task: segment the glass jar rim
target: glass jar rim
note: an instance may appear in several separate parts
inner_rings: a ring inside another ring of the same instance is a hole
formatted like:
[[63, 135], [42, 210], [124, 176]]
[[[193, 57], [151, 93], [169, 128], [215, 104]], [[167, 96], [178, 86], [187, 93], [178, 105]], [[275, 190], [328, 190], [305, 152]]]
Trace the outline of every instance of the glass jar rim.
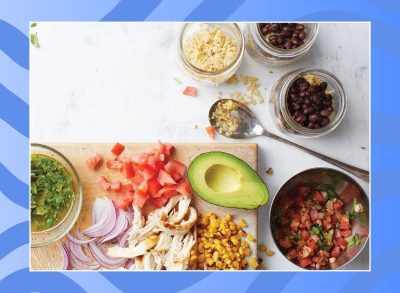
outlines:
[[[323, 69], [315, 68], [303, 68], [290, 73], [291, 76], [284, 82], [280, 93], [279, 106], [283, 118], [287, 124], [301, 135], [308, 137], [315, 137], [327, 134], [334, 130], [340, 123], [343, 119], [347, 111], [347, 98], [342, 84], [337, 77], [330, 72]], [[333, 120], [326, 126], [316, 129], [311, 129], [303, 126], [296, 122], [292, 116], [289, 113], [287, 106], [287, 97], [289, 93], [289, 87], [298, 77], [303, 77], [306, 73], [322, 77], [328, 84], [328, 86], [333, 86], [336, 94], [335, 96], [340, 99], [340, 105]]]
[[232, 68], [239, 62], [241, 61], [244, 55], [245, 48], [244, 45], [245, 41], [244, 39], [244, 35], [242, 31], [237, 23], [225, 23], [213, 22], [213, 24], [219, 24], [232, 25], [234, 29], [240, 36], [238, 45], [239, 47], [239, 51], [234, 60], [227, 66], [217, 71], [209, 72], [211, 71], [206, 71], [197, 67], [190, 62], [187, 58], [184, 52], [183, 47], [183, 35], [187, 29], [191, 24], [200, 24], [196, 22], [196, 23], [189, 22], [184, 24], [181, 29], [179, 35], [178, 47], [182, 62], [189, 68], [198, 74], [205, 76], [211, 77], [219, 75], [224, 73], [228, 71]]
[[302, 45], [296, 48], [292, 49], [283, 49], [270, 45], [264, 38], [261, 34], [259, 27], [259, 22], [249, 24], [251, 33], [255, 42], [256, 42], [258, 46], [271, 55], [281, 58], [291, 58], [296, 57], [305, 53], [311, 48], [315, 41], [318, 35], [319, 29], [319, 24], [315, 22], [316, 23], [305, 23], [313, 26], [313, 33], [309, 39]]

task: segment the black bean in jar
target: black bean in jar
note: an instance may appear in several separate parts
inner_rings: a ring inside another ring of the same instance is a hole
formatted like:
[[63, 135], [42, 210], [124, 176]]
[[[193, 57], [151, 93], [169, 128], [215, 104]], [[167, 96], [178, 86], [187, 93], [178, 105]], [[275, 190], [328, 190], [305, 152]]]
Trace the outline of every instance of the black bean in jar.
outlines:
[[[295, 121], [304, 127], [312, 129], [316, 129], [327, 126], [330, 122], [329, 116], [333, 113], [333, 96], [326, 92], [328, 86], [326, 82], [315, 83], [311, 84], [303, 77], [300, 77], [294, 81], [289, 88], [289, 93], [287, 96], [288, 109], [290, 114]], [[288, 28], [293, 28], [292, 26]]]
[[304, 41], [307, 37], [304, 24], [298, 23], [259, 23], [258, 25], [261, 34], [268, 43], [275, 47], [287, 50], [293, 49], [302, 46], [304, 43]]

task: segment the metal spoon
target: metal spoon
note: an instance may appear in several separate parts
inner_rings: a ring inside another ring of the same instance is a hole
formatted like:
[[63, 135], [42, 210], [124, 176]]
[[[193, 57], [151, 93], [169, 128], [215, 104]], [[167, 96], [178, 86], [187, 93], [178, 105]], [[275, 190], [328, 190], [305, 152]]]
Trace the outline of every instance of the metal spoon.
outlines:
[[[265, 136], [276, 140], [295, 147], [307, 153], [319, 158], [340, 168], [362, 179], [367, 182], [369, 182], [369, 171], [361, 169], [329, 157], [292, 142], [278, 136], [264, 129], [252, 111], [243, 104], [235, 100], [229, 99], [220, 99], [211, 106], [209, 113], [209, 120], [212, 126], [221, 134], [230, 138], [241, 139], [264, 135]], [[227, 133], [220, 130], [217, 123], [219, 118], [213, 115], [219, 103], [224, 102], [225, 101], [233, 101], [234, 109], [230, 111], [230, 117], [234, 118], [237, 124], [237, 128], [233, 131]]]

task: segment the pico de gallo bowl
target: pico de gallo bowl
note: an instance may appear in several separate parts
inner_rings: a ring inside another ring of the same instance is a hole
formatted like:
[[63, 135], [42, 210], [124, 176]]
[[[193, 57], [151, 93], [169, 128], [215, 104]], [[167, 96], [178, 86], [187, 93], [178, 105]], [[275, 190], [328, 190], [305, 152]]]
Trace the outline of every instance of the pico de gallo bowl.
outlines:
[[325, 168], [317, 168], [304, 171], [289, 179], [278, 191], [271, 206], [270, 214], [271, 232], [276, 245], [285, 258], [303, 269], [316, 270], [326, 270], [339, 268], [354, 259], [360, 252], [368, 241], [369, 235], [369, 200], [366, 194], [356, 181], [347, 175], [337, 170]]

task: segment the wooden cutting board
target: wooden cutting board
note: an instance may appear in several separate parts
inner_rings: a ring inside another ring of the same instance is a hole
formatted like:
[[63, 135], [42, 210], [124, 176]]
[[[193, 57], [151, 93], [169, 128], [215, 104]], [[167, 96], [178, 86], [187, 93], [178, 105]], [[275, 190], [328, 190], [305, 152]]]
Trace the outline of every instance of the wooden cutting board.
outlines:
[[[83, 202], [80, 215], [75, 226], [79, 227], [81, 231], [92, 224], [91, 219], [92, 204], [97, 197], [107, 195], [113, 197], [112, 193], [108, 193], [102, 190], [95, 181], [100, 175], [104, 175], [111, 180], [121, 180], [122, 176], [117, 172], [106, 169], [104, 162], [97, 171], [93, 171], [87, 168], [85, 161], [87, 158], [96, 153], [100, 153], [105, 157], [110, 157], [110, 150], [114, 144], [102, 143], [74, 143], [72, 144], [47, 144], [58, 150], [68, 158], [74, 166], [80, 178], [83, 189]], [[210, 151], [222, 151], [233, 154], [246, 162], [257, 171], [257, 144], [228, 144], [214, 143], [212, 144], [174, 144], [175, 150], [173, 157], [187, 165], [199, 154]], [[209, 211], [216, 213], [220, 217], [224, 216], [226, 213], [230, 213], [236, 221], [242, 218], [247, 222], [248, 226], [245, 230], [257, 239], [257, 210], [246, 210], [222, 207], [207, 203], [197, 196], [193, 195], [193, 204], [197, 211], [203, 214]], [[45, 247], [35, 248], [31, 248], [31, 270], [55, 270], [60, 269], [62, 262], [62, 257], [56, 243]], [[126, 147], [123, 154], [129, 156], [155, 146], [152, 144], [135, 144], [123, 143]], [[253, 253], [256, 253], [256, 243], [250, 243], [252, 248]]]

